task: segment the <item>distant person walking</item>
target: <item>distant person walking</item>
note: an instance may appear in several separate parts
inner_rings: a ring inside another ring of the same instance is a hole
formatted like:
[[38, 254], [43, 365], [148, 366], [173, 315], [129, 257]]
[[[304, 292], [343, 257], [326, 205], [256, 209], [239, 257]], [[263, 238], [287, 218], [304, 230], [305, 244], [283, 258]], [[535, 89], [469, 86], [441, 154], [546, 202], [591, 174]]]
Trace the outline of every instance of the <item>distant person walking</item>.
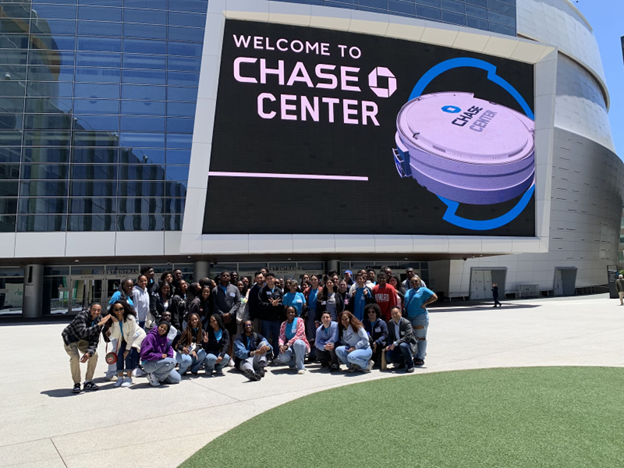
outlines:
[[[492, 288], [493, 298], [495, 303], [493, 307], [501, 307], [501, 304], [499, 300], [498, 301], [499, 296], [499, 292], [498, 287], [496, 283], [493, 283]], [[620, 295], [620, 299], [622, 302], [622, 295]], [[623, 285], [624, 287], [624, 282]]]
[[616, 290], [617, 290], [620, 301], [620, 306], [624, 305], [624, 277], [622, 274], [618, 274], [618, 278], [616, 281]]

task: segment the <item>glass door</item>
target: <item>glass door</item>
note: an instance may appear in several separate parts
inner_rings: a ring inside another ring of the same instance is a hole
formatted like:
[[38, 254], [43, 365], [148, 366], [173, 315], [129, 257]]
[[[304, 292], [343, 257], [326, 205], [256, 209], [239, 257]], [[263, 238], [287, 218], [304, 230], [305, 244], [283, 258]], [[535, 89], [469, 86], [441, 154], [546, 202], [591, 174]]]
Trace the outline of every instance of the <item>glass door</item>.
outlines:
[[88, 275], [90, 276], [84, 276], [72, 277], [72, 285], [70, 307], [69, 314], [76, 314], [82, 310], [86, 310], [91, 302], [100, 302], [105, 308], [108, 302], [106, 297], [104, 294], [104, 278]]

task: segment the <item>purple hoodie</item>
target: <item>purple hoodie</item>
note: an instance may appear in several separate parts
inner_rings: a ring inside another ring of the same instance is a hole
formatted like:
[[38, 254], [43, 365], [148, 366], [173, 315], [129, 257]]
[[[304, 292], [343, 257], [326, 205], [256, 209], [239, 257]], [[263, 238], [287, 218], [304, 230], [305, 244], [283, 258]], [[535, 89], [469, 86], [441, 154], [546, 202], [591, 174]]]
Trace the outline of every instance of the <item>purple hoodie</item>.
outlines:
[[167, 335], [163, 336], [159, 335], [157, 327], [154, 327], [147, 335], [141, 345], [141, 359], [143, 362], [148, 361], [157, 361], [162, 359], [162, 355], [165, 354], [172, 359], [173, 355], [173, 351], [171, 345], [167, 339]]

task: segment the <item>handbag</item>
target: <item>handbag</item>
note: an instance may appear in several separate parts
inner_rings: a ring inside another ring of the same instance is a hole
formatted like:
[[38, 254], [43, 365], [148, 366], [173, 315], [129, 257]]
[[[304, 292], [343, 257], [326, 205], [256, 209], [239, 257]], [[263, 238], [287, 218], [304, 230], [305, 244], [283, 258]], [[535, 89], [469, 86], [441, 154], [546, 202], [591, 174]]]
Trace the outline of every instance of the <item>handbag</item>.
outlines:
[[[106, 348], [107, 354], [106, 352], [105, 360], [107, 364], [111, 365], [116, 363], [118, 358], [117, 353], [117, 349], [113, 352], [108, 352], [108, 343], [106, 344]], [[117, 342], [117, 346], [118, 348], [118, 344]]]

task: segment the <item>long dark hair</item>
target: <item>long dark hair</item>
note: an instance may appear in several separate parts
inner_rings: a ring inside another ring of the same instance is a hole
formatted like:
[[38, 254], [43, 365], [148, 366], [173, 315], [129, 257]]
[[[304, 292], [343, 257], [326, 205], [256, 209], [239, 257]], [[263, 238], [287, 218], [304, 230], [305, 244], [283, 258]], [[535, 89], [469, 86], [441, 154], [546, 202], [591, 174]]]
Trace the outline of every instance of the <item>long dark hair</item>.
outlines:
[[166, 300], [169, 300], [172, 296], [172, 286], [171, 284], [167, 282], [164, 282], [159, 285], [158, 292], [159, 297], [162, 298], [162, 291], [164, 286], [168, 286], [169, 288], [169, 292], [167, 295]]
[[127, 321], [127, 316], [132, 315], [136, 320], [137, 316], [137, 315], [134, 309], [129, 305], [127, 301], [123, 300], [117, 300], [110, 306], [109, 310], [109, 314], [113, 314], [113, 315], [112, 316], [116, 318], [116, 316], [113, 313], [113, 310], [117, 304], [119, 304], [123, 306], [124, 310], [124, 314], [123, 321]]
[[338, 292], [338, 288], [336, 284], [334, 282], [332, 278], [328, 278], [328, 280], [332, 282], [333, 286], [332, 291], [329, 291], [329, 289], [327, 285], [327, 281], [326, 280], [325, 284], [322, 289], [322, 293], [318, 299], [316, 300], [319, 301], [327, 301], [331, 293], [335, 293]]
[[193, 337], [193, 330], [191, 326], [191, 318], [195, 315], [198, 319], [198, 330], [196, 340], [199, 344], [203, 335], [203, 331], [202, 324], [200, 316], [196, 313], [191, 313], [187, 318], [187, 325], [181, 336], [180, 342], [187, 344], [191, 344]]
[[354, 332], [358, 333], [359, 329], [363, 327], [362, 322], [354, 316], [350, 311], [344, 311], [340, 313], [338, 318], [338, 322], [340, 334], [341, 337], [343, 332], [346, 328], [342, 325], [342, 317], [346, 314], [349, 318], [350, 324]]
[[[226, 328], [225, 327], [224, 323], [220, 314], [212, 314], [211, 317], [213, 317], [217, 323], [218, 325], [220, 330], [224, 330]], [[213, 328], [210, 325], [208, 321], [208, 330], [214, 332]]]
[[368, 314], [371, 310], [375, 312], [376, 316], [376, 319], [380, 319], [382, 317], [381, 310], [378, 304], [374, 303], [370, 303], [372, 304], [367, 304], [364, 308], [364, 314], [365, 320], [370, 320], [368, 316]]

